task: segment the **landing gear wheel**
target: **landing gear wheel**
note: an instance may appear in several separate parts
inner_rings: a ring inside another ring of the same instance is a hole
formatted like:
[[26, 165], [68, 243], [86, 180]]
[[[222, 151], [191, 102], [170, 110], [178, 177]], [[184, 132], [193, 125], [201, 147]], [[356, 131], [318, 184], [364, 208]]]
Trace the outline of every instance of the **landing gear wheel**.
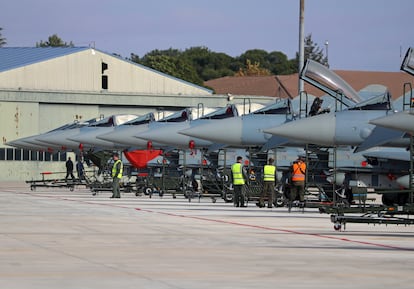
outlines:
[[280, 196], [276, 196], [276, 198], [273, 203], [276, 207], [283, 207], [285, 204], [285, 199], [283, 195], [281, 194]]
[[342, 227], [341, 223], [337, 222], [334, 224], [334, 228], [336, 231], [340, 231]]
[[147, 187], [145, 188], [144, 189], [144, 194], [147, 195], [152, 195], [152, 188], [148, 187]]
[[227, 203], [233, 202], [233, 195], [229, 193], [224, 193], [224, 201]]

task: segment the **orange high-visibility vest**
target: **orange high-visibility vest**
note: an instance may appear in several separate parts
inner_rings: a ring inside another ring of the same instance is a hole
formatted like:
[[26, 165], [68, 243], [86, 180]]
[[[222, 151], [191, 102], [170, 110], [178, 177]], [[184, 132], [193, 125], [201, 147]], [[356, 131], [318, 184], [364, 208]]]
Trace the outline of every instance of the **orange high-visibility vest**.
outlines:
[[292, 171], [293, 169], [292, 176], [292, 181], [305, 181], [306, 163], [302, 162], [300, 163], [294, 163], [292, 166]]

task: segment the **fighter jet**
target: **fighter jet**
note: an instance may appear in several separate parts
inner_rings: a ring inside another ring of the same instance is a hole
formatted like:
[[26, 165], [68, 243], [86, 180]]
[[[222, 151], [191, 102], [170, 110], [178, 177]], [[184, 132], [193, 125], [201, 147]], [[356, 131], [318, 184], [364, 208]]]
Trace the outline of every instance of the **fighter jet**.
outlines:
[[[114, 127], [114, 130], [110, 132], [98, 135], [96, 137], [103, 140], [115, 143], [126, 145], [128, 147], [136, 146], [140, 147], [137, 143], [137, 139], [133, 136], [136, 132], [143, 131], [147, 130], [149, 123], [154, 122], [161, 119], [173, 114], [173, 112], [164, 112], [155, 114], [151, 112], [136, 118], [121, 125]], [[146, 147], [146, 143], [142, 142], [141, 147]]]
[[[224, 119], [232, 119], [246, 111], [245, 105], [233, 104], [220, 109], [216, 109], [189, 121], [177, 123], [160, 123], [145, 132], [137, 134], [135, 137], [149, 141], [153, 141], [179, 149], [188, 149], [193, 150], [197, 148], [211, 148], [214, 144], [214, 148], [218, 148], [220, 145], [211, 141], [179, 134], [180, 131], [190, 128], [199, 131], [199, 127], [201, 127], [205, 124], [217, 125], [217, 123], [221, 124]], [[256, 110], [264, 105], [256, 104], [250, 104], [250, 108], [246, 110], [249, 112]]]
[[90, 147], [95, 150], [109, 150], [122, 149], [126, 146], [121, 146], [115, 143], [105, 141], [96, 137], [97, 135], [113, 131], [114, 127], [122, 124], [138, 117], [135, 115], [127, 114], [125, 115], [112, 115], [101, 120], [97, 122], [91, 124], [85, 127], [81, 128], [78, 134], [66, 137], [68, 140], [73, 141], [77, 143], [80, 149], [86, 145]]
[[18, 139], [13, 141], [8, 142], [5, 144], [12, 146], [25, 149], [41, 151], [55, 152], [60, 151], [64, 151], [68, 150], [68, 148], [59, 144], [53, 144], [43, 140], [42, 138], [45, 138], [51, 135], [64, 131], [69, 130], [79, 125], [79, 121], [74, 121], [76, 122], [69, 123], [52, 130], [45, 133], [40, 134]]
[[[367, 100], [351, 105], [343, 99], [350, 99], [339, 97], [340, 104], [347, 108], [329, 113], [301, 119], [271, 128], [265, 129], [264, 132], [302, 142], [326, 146], [337, 146], [339, 145], [358, 146], [369, 140], [369, 137], [373, 139], [377, 136], [388, 136], [392, 134], [396, 137], [380, 145], [396, 146], [398, 147], [407, 146], [409, 140], [401, 138], [402, 134], [393, 130], [380, 129], [369, 123], [370, 120], [386, 115], [392, 112], [391, 96], [388, 91], [384, 91]], [[302, 71], [300, 77], [309, 82], [328, 92], [332, 94], [340, 92], [332, 89], [332, 83], [326, 83], [322, 76], [315, 77], [310, 80], [307, 76], [315, 76], [315, 69], [307, 70], [316, 67], [314, 62], [309, 61]], [[370, 146], [373, 146], [374, 141], [370, 141]], [[323, 80], [320, 82], [316, 82], [315, 80]], [[376, 139], [376, 145], [379, 145]], [[342, 90], [339, 94], [343, 94]]]
[[186, 140], [197, 140], [196, 143], [203, 139], [209, 143], [225, 144], [231, 147], [255, 147], [260, 146], [269, 141], [271, 135], [262, 132], [263, 128], [281, 124], [291, 120], [295, 117], [292, 112], [293, 112], [290, 99], [278, 99], [277, 101], [248, 114], [231, 117], [212, 122], [206, 122], [200, 121], [195, 125], [189, 126], [178, 131], [179, 134], [187, 136]]
[[[410, 108], [405, 110], [383, 117], [371, 120], [370, 123], [375, 125], [405, 132], [414, 133], [414, 99], [412, 96], [412, 89], [410, 83], [409, 87], [411, 91], [407, 94], [410, 98], [409, 101], [404, 101], [403, 109], [408, 106]], [[410, 47], [407, 51], [400, 69], [414, 76], [414, 49]], [[404, 85], [404, 92], [406, 89]]]
[[379, 126], [395, 130], [403, 131], [404, 132], [414, 133], [414, 110], [405, 110], [407, 111], [403, 111], [388, 115], [384, 117], [377, 118], [369, 121], [370, 124]]
[[291, 101], [287, 100], [276, 103], [250, 114], [221, 121], [219, 127], [214, 124], [201, 126], [184, 130], [179, 132], [182, 134], [205, 139], [219, 143], [223, 143], [238, 147], [253, 147], [262, 146], [263, 151], [279, 146], [294, 145], [303, 145], [303, 140], [297, 141], [279, 135], [273, 136], [265, 130], [273, 127], [277, 127], [283, 124], [305, 117], [305, 113], [313, 117], [338, 109], [338, 107], [351, 107], [362, 100], [358, 93], [347, 83], [332, 71], [316, 62], [309, 60], [303, 72], [309, 82], [322, 90], [329, 95], [322, 98], [315, 98], [307, 95], [305, 100], [298, 96]]
[[[58, 129], [52, 131], [48, 133], [35, 136], [35, 138], [37, 141], [51, 145], [62, 147], [68, 150], [79, 150], [79, 143], [67, 139], [67, 137], [78, 134], [81, 128], [87, 126], [100, 120], [100, 118], [93, 118], [86, 121], [81, 122], [77, 121], [72, 125], [60, 130]], [[88, 146], [84, 149], [89, 148]]]
[[51, 153], [65, 150], [60, 147], [61, 146], [56, 146], [39, 142], [37, 142], [33, 139], [33, 135], [32, 137], [23, 138], [12, 141], [6, 143], [6, 145], [12, 146], [17, 148], [30, 150], [37, 151], [46, 151]]
[[147, 140], [136, 138], [135, 135], [149, 130], [154, 127], [157, 127], [161, 123], [178, 123], [187, 121], [193, 117], [195, 117], [201, 113], [201, 107], [197, 108], [187, 108], [173, 113], [167, 112], [162, 115], [165, 117], [158, 117], [158, 120], [155, 119], [153, 114], [146, 117], [128, 122], [123, 125], [116, 127], [114, 131], [96, 136], [96, 137], [104, 140], [124, 144], [128, 147], [128, 150], [139, 149], [144, 149], [163, 146], [165, 146], [165, 144], [150, 142]]

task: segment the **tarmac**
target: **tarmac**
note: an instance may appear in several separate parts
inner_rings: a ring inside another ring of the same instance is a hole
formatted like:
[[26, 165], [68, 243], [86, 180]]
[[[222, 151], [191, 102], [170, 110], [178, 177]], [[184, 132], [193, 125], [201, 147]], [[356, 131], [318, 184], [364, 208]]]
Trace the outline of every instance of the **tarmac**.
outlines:
[[133, 193], [122, 193], [121, 199], [110, 199], [111, 192], [100, 192], [95, 196], [86, 188], [78, 187], [71, 191], [67, 188], [37, 188], [32, 191], [26, 183], [0, 183], [0, 288], [14, 289], [27, 288], [33, 289], [146, 288], [156, 289], [197, 288], [367, 288], [414, 288], [414, 226], [391, 225], [347, 224], [345, 231], [335, 231], [329, 215], [320, 213], [316, 208], [294, 209], [289, 213], [286, 207], [278, 208], [259, 208], [250, 202], [247, 208], [236, 208], [220, 199], [213, 203], [210, 198], [194, 199], [190, 201], [182, 196], [137, 196]]

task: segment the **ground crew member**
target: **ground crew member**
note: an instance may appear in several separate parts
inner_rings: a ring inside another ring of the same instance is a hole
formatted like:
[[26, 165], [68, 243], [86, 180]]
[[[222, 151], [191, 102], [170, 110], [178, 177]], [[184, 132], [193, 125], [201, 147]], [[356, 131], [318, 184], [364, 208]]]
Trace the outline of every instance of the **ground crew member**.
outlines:
[[67, 180], [70, 175], [73, 181], [75, 178], [73, 174], [73, 171], [74, 167], [73, 163], [70, 156], [69, 158], [68, 156], [68, 161], [67, 159], [65, 166], [66, 164], [66, 175], [65, 180]]
[[263, 207], [266, 205], [265, 204], [264, 200], [267, 195], [267, 200], [268, 208], [272, 208], [273, 204], [273, 197], [275, 184], [276, 176], [276, 166], [274, 165], [274, 161], [273, 157], [268, 159], [268, 164], [264, 166], [263, 173], [263, 190], [262, 190], [258, 205], [259, 207]]
[[246, 207], [245, 202], [245, 198], [244, 187], [246, 183], [247, 175], [246, 171], [243, 167], [242, 162], [243, 158], [239, 155], [236, 159], [236, 163], [233, 164], [231, 168], [232, 174], [232, 180], [234, 192], [234, 206], [237, 207]]
[[119, 183], [123, 173], [123, 166], [122, 162], [119, 158], [119, 154], [118, 153], [114, 153], [113, 155], [113, 159], [114, 163], [112, 169], [112, 180], [113, 178], [112, 185], [112, 190], [113, 196], [112, 194], [111, 198], [120, 198], [120, 187]]
[[298, 159], [297, 160], [293, 162], [291, 169], [292, 176], [291, 177], [290, 201], [290, 205], [291, 205], [298, 195], [302, 206], [304, 205], [304, 198], [305, 180], [306, 168], [306, 164], [304, 161], [303, 157], [298, 157]]
[[79, 181], [80, 180], [85, 180], [85, 172], [83, 163], [81, 159], [80, 157], [76, 165], [76, 169]]

